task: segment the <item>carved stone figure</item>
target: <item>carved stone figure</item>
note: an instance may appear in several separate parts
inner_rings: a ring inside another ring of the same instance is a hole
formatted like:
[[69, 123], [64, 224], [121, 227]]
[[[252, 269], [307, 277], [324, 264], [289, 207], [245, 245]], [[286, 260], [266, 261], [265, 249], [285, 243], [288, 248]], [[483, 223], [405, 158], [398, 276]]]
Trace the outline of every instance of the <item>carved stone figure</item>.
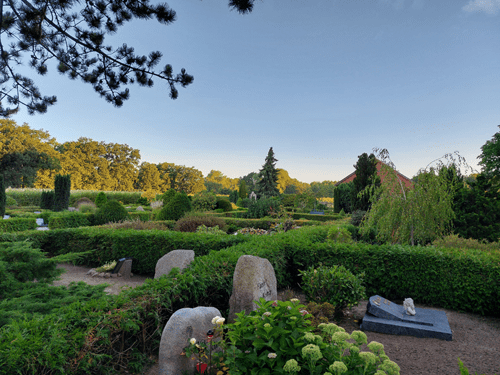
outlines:
[[406, 298], [403, 302], [403, 306], [405, 310], [408, 315], [415, 315], [416, 313], [416, 312], [413, 300], [412, 298]]

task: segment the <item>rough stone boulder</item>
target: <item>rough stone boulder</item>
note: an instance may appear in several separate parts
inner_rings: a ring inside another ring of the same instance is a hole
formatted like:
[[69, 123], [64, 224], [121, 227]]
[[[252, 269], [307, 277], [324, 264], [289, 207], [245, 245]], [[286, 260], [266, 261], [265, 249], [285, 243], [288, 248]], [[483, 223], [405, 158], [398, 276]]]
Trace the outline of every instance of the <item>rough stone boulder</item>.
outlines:
[[194, 338], [199, 342], [207, 339], [206, 334], [208, 330], [213, 329], [212, 319], [216, 316], [221, 316], [219, 310], [213, 307], [197, 307], [195, 308], [184, 308], [176, 311], [169, 319], [163, 331], [160, 344], [159, 355], [159, 374], [164, 375], [179, 375], [185, 373], [194, 374], [196, 369], [196, 361], [181, 355], [183, 348], [188, 347], [190, 338]]
[[178, 250], [174, 250], [168, 253], [158, 260], [155, 269], [155, 279], [160, 277], [163, 275], [168, 275], [172, 269], [176, 267], [182, 270], [188, 266], [194, 259], [195, 254], [193, 250], [184, 250], [180, 249]]
[[268, 301], [277, 299], [277, 283], [274, 269], [268, 260], [260, 257], [248, 255], [243, 255], [238, 259], [233, 278], [233, 288], [229, 303], [230, 307], [228, 322], [233, 323], [237, 313], [244, 311], [248, 313], [258, 308], [255, 302], [262, 298]]

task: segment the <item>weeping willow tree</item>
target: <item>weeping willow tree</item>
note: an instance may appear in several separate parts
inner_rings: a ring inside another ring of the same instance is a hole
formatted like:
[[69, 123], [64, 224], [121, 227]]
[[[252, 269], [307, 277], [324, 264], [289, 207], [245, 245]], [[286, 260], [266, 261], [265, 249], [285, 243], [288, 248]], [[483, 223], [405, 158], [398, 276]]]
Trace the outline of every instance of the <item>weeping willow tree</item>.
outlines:
[[[452, 228], [452, 221], [455, 217], [452, 207], [455, 189], [458, 179], [449, 177], [457, 174], [445, 173], [451, 168], [459, 169], [463, 165], [468, 168], [464, 158], [457, 153], [444, 155], [443, 157], [432, 162], [425, 168], [420, 170], [414, 179], [412, 185], [408, 187], [401, 181], [386, 149], [381, 150], [375, 149], [378, 158], [384, 162], [381, 169], [382, 183], [374, 197], [371, 207], [361, 225], [361, 233], [366, 233], [375, 229], [377, 234], [377, 239], [382, 242], [405, 244], [425, 244], [443, 236], [450, 232]], [[447, 163], [443, 163], [443, 158]]]

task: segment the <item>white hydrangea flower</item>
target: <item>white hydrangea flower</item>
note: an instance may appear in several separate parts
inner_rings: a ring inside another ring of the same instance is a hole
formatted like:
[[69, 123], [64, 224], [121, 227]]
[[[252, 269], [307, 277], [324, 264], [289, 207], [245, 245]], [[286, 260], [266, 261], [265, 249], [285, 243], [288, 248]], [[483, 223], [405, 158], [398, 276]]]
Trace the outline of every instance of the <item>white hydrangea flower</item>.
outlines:
[[194, 345], [196, 344], [196, 339], [195, 338], [191, 338], [190, 341], [191, 344]]

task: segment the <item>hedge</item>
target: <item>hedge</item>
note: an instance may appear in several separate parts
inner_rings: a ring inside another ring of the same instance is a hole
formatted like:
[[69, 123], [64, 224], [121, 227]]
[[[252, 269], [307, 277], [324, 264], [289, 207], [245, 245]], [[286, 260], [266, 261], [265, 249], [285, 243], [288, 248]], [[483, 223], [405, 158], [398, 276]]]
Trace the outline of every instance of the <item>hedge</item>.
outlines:
[[[134, 289], [124, 291], [118, 296], [108, 296], [85, 303], [78, 302], [60, 309], [56, 314], [36, 319], [20, 321], [0, 329], [0, 368], [7, 373], [85, 374], [90, 373], [109, 373], [127, 370], [137, 374], [149, 356], [157, 355], [163, 328], [173, 312], [183, 307], [214, 306], [227, 316], [229, 299], [232, 289], [232, 279], [237, 260], [241, 255], [250, 254], [269, 259], [275, 270], [279, 289], [297, 282], [297, 270], [321, 263], [325, 265], [342, 264], [356, 274], [364, 271], [368, 295], [378, 293], [389, 299], [400, 299], [410, 296], [418, 303], [432, 303], [433, 305], [500, 316], [500, 258], [498, 254], [442, 249], [430, 247], [350, 245], [332, 243], [326, 240], [328, 227], [322, 226], [301, 229], [271, 236], [216, 236], [219, 240], [207, 241], [203, 247], [204, 237], [194, 233], [161, 232], [172, 234], [170, 239], [157, 233], [99, 230], [93, 228], [58, 230], [53, 238], [69, 236], [88, 241], [93, 237], [94, 244], [113, 251], [116, 242], [119, 250], [129, 240], [128, 250], [146, 255], [156, 240], [183, 240], [186, 246], [198, 244], [195, 260], [181, 274], [174, 272], [158, 279], [150, 280]], [[227, 239], [232, 247], [215, 249], [223, 240]], [[143, 241], [150, 241], [149, 245], [143, 245]]]
[[50, 216], [48, 223], [49, 229], [75, 228], [82, 227], [90, 225], [89, 218], [91, 214], [87, 214], [78, 212], [66, 212], [61, 215], [55, 214]]
[[0, 232], [13, 232], [31, 230], [36, 229], [38, 226], [36, 222], [36, 218], [10, 218], [6, 219], [0, 220]]
[[295, 213], [291, 216], [296, 220], [303, 219], [317, 221], [325, 222], [326, 221], [334, 221], [340, 219], [340, 217], [338, 214], [328, 215], [309, 214], [301, 213]]

